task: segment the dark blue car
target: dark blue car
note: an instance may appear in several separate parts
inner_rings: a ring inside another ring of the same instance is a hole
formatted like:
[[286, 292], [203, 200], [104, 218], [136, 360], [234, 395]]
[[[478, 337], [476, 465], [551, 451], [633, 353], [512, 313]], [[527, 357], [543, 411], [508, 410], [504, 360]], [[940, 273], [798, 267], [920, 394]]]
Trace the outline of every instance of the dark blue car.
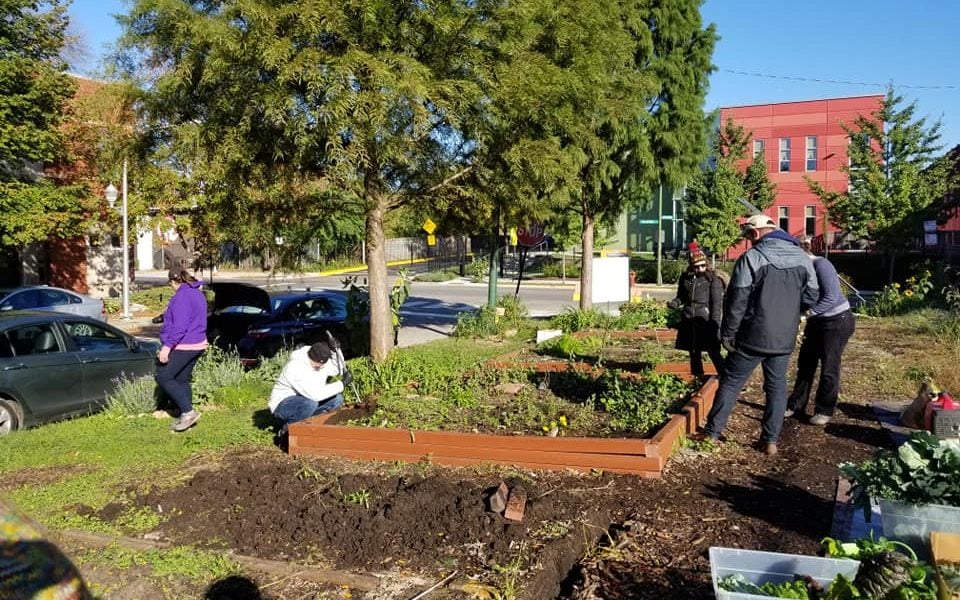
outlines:
[[207, 336], [209, 340], [220, 348], [236, 351], [245, 365], [255, 365], [263, 358], [271, 357], [284, 348], [290, 349], [327, 340], [326, 331], [345, 342], [346, 295], [328, 291], [294, 290], [270, 292], [245, 283], [209, 283], [206, 287], [214, 293], [213, 309], [208, 318]]

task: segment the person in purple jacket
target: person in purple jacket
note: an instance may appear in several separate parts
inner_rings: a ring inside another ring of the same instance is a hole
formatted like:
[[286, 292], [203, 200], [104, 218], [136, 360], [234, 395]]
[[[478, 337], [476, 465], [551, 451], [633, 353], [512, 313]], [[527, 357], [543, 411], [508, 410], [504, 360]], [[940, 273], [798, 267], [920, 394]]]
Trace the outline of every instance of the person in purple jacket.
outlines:
[[174, 291], [163, 316], [163, 324], [160, 335], [162, 347], [158, 355], [159, 363], [156, 374], [156, 381], [168, 396], [177, 404], [180, 414], [171, 427], [174, 432], [182, 432], [193, 426], [202, 414], [193, 408], [191, 380], [194, 368], [198, 360], [207, 348], [206, 328], [207, 324], [207, 301], [201, 289], [202, 283], [185, 270], [174, 269], [169, 272], [169, 282]]

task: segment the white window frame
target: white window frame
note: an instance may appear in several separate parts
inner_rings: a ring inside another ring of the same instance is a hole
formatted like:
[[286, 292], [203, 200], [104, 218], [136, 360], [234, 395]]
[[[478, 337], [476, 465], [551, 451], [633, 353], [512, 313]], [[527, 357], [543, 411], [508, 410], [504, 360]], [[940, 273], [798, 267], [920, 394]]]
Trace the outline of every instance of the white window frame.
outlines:
[[759, 155], [763, 156], [765, 152], [765, 141], [762, 139], [755, 139], [753, 142], [753, 156]]
[[791, 149], [790, 138], [779, 138], [779, 172], [789, 172], [790, 170]]
[[806, 136], [805, 160], [806, 158], [805, 170], [808, 172], [817, 171], [818, 151], [818, 143], [817, 136]]
[[804, 231], [805, 235], [812, 236], [816, 235], [816, 231], [817, 209], [816, 205], [805, 205], [804, 224]]

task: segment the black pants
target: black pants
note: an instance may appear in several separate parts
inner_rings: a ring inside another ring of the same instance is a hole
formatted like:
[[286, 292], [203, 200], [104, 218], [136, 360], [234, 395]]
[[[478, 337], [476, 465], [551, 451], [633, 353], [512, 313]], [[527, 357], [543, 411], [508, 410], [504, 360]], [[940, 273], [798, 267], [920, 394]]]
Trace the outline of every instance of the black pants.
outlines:
[[157, 382], [163, 390], [176, 404], [181, 414], [187, 413], [193, 409], [192, 398], [192, 372], [199, 358], [203, 355], [204, 351], [183, 351], [174, 349], [170, 353], [168, 362], [157, 366], [155, 377]]
[[820, 364], [820, 376], [815, 399], [815, 413], [827, 416], [833, 415], [839, 395], [840, 387], [841, 355], [855, 328], [855, 317], [849, 310], [835, 316], [809, 319], [804, 330], [804, 338], [799, 352], [797, 373], [793, 391], [788, 399], [787, 408], [803, 414], [807, 405], [818, 363]]

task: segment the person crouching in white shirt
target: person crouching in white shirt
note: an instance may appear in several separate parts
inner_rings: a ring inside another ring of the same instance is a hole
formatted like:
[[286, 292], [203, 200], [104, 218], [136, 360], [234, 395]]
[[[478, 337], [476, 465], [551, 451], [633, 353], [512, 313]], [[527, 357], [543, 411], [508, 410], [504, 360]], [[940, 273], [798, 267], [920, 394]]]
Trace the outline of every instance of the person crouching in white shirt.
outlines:
[[[332, 357], [332, 352], [328, 343], [320, 341], [308, 347], [303, 347], [292, 352], [288, 361], [274, 385], [268, 405], [271, 412], [282, 425], [277, 435], [282, 436], [287, 435], [288, 425], [339, 408], [344, 400], [343, 391], [352, 381], [352, 374], [345, 368], [342, 373]], [[330, 382], [331, 377], [341, 376], [341, 380]]]

